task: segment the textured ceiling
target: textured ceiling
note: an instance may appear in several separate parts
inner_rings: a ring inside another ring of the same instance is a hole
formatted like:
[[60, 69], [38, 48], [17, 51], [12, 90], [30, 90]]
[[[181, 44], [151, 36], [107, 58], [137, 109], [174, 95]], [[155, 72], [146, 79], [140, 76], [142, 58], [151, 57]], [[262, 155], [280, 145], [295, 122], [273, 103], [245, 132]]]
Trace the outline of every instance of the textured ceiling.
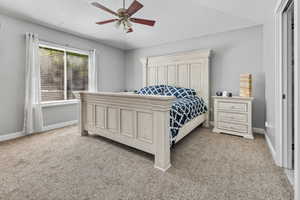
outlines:
[[[157, 21], [156, 25], [154, 28], [137, 24], [134, 24], [134, 32], [126, 35], [121, 29], [117, 29], [113, 24], [108, 24], [100, 26], [94, 22], [114, 18], [108, 13], [106, 13], [90, 5], [91, 0], [0, 0], [0, 12], [7, 13], [14, 16], [37, 23], [97, 40], [107, 44], [113, 46], [123, 49], [129, 49], [145, 47], [198, 37], [205, 35], [221, 32], [262, 24], [266, 20], [271, 17], [277, 0], [171, 0], [161, 0], [157, 1], [149, 0], [139, 0], [145, 7], [140, 10], [134, 17], [141, 18], [153, 19]], [[116, 10], [122, 6], [122, 0], [95, 0], [109, 8]], [[126, 0], [127, 7], [132, 1]]]

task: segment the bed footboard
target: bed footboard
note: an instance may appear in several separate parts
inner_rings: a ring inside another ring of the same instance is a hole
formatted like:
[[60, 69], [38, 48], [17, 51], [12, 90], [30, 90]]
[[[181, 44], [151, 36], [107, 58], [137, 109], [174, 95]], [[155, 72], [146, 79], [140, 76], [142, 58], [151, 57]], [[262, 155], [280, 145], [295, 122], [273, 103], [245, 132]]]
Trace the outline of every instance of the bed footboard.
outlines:
[[133, 94], [115, 93], [97, 93], [81, 92], [74, 95], [80, 100], [79, 125], [79, 130], [82, 135], [92, 134], [96, 134], [135, 148], [149, 153], [155, 155], [155, 168], [165, 171], [171, 166], [170, 159], [170, 148], [169, 127], [170, 119], [169, 117], [170, 109], [175, 97], [165, 96], [145, 96]]

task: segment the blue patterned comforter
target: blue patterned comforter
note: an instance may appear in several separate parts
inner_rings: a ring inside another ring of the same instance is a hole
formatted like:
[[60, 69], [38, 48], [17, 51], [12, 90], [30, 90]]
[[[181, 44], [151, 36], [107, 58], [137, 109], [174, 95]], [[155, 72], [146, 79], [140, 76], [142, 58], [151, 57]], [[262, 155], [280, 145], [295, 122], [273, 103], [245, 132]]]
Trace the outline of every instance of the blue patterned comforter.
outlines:
[[191, 97], [180, 98], [176, 99], [171, 108], [170, 113], [170, 140], [172, 145], [175, 144], [176, 138], [179, 132], [179, 129], [186, 123], [198, 116], [207, 112], [207, 107], [204, 101], [201, 97], [195, 96], [189, 96]]
[[177, 87], [166, 85], [155, 85], [153, 86], [148, 86], [136, 91], [137, 94], [146, 95], [158, 95], [171, 96], [175, 96], [176, 98], [175, 102], [174, 102], [170, 111], [170, 141], [171, 145], [175, 144], [176, 138], [179, 132], [179, 130], [183, 125], [191, 120], [196, 117], [202, 114], [207, 112], [207, 107], [204, 101], [201, 97], [196, 96], [196, 92], [194, 89]]

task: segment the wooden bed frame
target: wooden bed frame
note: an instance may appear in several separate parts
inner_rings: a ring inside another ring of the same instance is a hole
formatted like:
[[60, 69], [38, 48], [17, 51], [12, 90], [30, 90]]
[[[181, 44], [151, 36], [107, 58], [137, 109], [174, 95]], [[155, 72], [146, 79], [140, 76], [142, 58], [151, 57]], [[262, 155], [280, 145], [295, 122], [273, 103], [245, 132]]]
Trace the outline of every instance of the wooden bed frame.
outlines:
[[[141, 95], [130, 93], [117, 93], [101, 92], [97, 93], [85, 92], [80, 92], [75, 94], [80, 101], [80, 105], [79, 128], [82, 135], [92, 134], [96, 134], [149, 153], [155, 155], [155, 168], [165, 171], [171, 166], [170, 157], [170, 140], [169, 136], [170, 132], [169, 126], [170, 118], [170, 109], [175, 97], [167, 96]], [[143, 67], [143, 74], [144, 86], [163, 84], [196, 89], [198, 95], [204, 98], [209, 110], [210, 103], [209, 70], [209, 66], [210, 50], [201, 50], [170, 55], [144, 58], [142, 59]], [[209, 111], [205, 114], [201, 115], [187, 123], [181, 128], [176, 139], [177, 142], [202, 123], [207, 127], [209, 126]]]

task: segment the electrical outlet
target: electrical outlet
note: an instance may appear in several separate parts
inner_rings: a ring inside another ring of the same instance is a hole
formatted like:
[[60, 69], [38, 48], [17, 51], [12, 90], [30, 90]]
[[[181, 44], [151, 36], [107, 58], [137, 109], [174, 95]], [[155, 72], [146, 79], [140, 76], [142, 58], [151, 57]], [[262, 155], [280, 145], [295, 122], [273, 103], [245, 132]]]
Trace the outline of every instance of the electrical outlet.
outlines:
[[265, 123], [265, 127], [268, 128], [272, 128], [271, 124], [270, 123], [266, 121]]

